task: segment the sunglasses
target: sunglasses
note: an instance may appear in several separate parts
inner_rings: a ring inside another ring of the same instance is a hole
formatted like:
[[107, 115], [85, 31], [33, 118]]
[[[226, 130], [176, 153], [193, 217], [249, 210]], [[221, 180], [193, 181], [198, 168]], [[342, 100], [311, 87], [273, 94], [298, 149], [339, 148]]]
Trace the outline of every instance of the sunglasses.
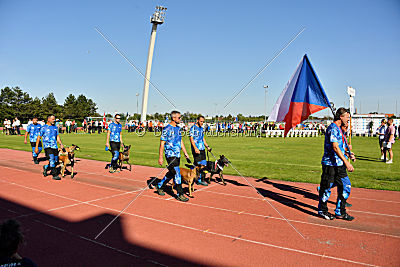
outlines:
[[116, 117], [118, 118], [114, 118], [117, 119], [122, 119], [120, 117]]

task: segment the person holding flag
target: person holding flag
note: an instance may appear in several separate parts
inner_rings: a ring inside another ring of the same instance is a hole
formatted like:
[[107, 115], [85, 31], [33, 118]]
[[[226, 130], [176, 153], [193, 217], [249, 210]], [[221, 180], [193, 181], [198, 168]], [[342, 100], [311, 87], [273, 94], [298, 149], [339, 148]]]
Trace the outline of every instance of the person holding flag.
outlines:
[[183, 151], [186, 159], [190, 163], [189, 157], [182, 139], [181, 133], [181, 129], [178, 125], [180, 124], [181, 120], [181, 116], [180, 112], [176, 111], [172, 111], [170, 115], [171, 121], [168, 125], [164, 127], [160, 140], [159, 153], [159, 157], [158, 162], [162, 167], [163, 163], [163, 153], [165, 154], [166, 160], [168, 164], [167, 167], [168, 171], [165, 176], [156, 186], [157, 193], [160, 195], [166, 195], [163, 189], [166, 183], [168, 183], [173, 177], [177, 192], [177, 199], [183, 202], [187, 202], [189, 199], [185, 197], [183, 191], [181, 183], [180, 164], [180, 151]]
[[[326, 129], [325, 137], [324, 154], [322, 160], [322, 171], [319, 196], [318, 214], [325, 219], [330, 220], [334, 219], [334, 216], [328, 212], [327, 203], [330, 196], [331, 188], [335, 183], [338, 187], [338, 197], [336, 213], [336, 218], [352, 221], [355, 218], [347, 214], [345, 208], [347, 199], [350, 192], [351, 185], [347, 175], [346, 169], [351, 172], [355, 170], [346, 157], [344, 144], [346, 141], [340, 128], [343, 124], [347, 127], [349, 119], [349, 112], [344, 108], [339, 108], [335, 114], [333, 109], [323, 88], [307, 56], [305, 54], [302, 60], [272, 109], [268, 120], [276, 122], [281, 121], [285, 121], [284, 136], [286, 136], [291, 129], [305, 120], [312, 114], [327, 108], [331, 108], [334, 118], [334, 122]], [[350, 156], [353, 157], [350, 151], [350, 147], [348, 146]]]
[[[205, 139], [204, 134], [204, 130], [203, 125], [205, 120], [204, 116], [201, 115], [197, 117], [197, 121], [190, 129], [189, 134], [189, 138], [191, 145], [192, 154], [194, 159], [194, 164], [198, 166], [206, 166], [207, 164], [206, 157], [205, 148], [211, 152], [211, 148], [208, 145]], [[201, 171], [199, 177], [196, 183], [205, 186], [209, 185], [204, 181], [205, 177], [205, 173]]]
[[[322, 171], [319, 194], [318, 214], [323, 218], [327, 220], [333, 220], [334, 216], [328, 212], [327, 203], [331, 194], [331, 189], [333, 185], [336, 185], [338, 190], [338, 196], [335, 213], [335, 218], [351, 221], [355, 218], [346, 212], [346, 201], [349, 196], [351, 187], [350, 181], [346, 171], [353, 172], [354, 168], [348, 160], [346, 156], [346, 146], [348, 151], [350, 149], [340, 127], [343, 125], [347, 126], [350, 116], [348, 110], [344, 108], [339, 108], [335, 114], [334, 121], [326, 130], [324, 146], [324, 153], [321, 161], [322, 167]], [[349, 154], [352, 159], [355, 155]]]
[[36, 117], [34, 117], [31, 124], [28, 124], [27, 129], [25, 133], [25, 138], [24, 143], [27, 144], [27, 137], [29, 133], [29, 138], [32, 150], [32, 153], [34, 164], [39, 164], [39, 162], [37, 158], [40, 153], [42, 150], [42, 144], [40, 141], [38, 148], [38, 153], [35, 152], [36, 142], [37, 139], [40, 133], [42, 127], [38, 122], [38, 118]]
[[111, 162], [109, 168], [109, 172], [112, 173], [119, 172], [118, 169], [118, 165], [117, 165], [121, 144], [123, 144], [122, 135], [121, 130], [122, 132], [122, 126], [120, 122], [121, 117], [120, 114], [116, 114], [115, 117], [115, 122], [110, 123], [108, 130], [106, 142], [106, 150], [110, 150], [112, 154], [112, 157]]

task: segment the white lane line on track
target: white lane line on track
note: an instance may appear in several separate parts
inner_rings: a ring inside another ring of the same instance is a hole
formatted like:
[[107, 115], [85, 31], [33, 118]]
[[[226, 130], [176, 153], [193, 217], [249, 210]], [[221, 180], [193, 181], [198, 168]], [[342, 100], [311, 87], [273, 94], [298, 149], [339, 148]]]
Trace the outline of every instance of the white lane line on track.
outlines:
[[[80, 172], [93, 175], [99, 176], [103, 176], [105, 177], [118, 179], [130, 181], [137, 182], [145, 183], [145, 181], [133, 179], [125, 177], [114, 176], [112, 175], [108, 175], [83, 171], [80, 170]], [[351, 196], [351, 199], [357, 199], [373, 201], [385, 202], [392, 203], [400, 204], [400, 201], [394, 201], [377, 199], [367, 198], [363, 198]], [[28, 166], [28, 164], [25, 163], [27, 162], [20, 161], [16, 161], [20, 164], [24, 164], [22, 165]], [[260, 199], [256, 197], [240, 196], [249, 198]], [[8, 167], [3, 166], [1, 167], [8, 168], [17, 170], [19, 169]], [[216, 193], [225, 194], [221, 192], [216, 192], [211, 191], [212, 193]], [[400, 194], [400, 192], [398, 192], [390, 191], [392, 192]], [[108, 189], [115, 190], [119, 190], [110, 188]], [[84, 184], [86, 183], [82, 182], [80, 182]], [[29, 164], [30, 167], [32, 165], [30, 164]], [[256, 179], [257, 180], [256, 178], [252, 178], [252, 179]], [[372, 189], [370, 190], [374, 190], [376, 189]], [[247, 177], [250, 178], [252, 177]], [[104, 187], [107, 188], [109, 187]], [[235, 195], [238, 196], [240, 195]]]
[[[175, 203], [186, 205], [191, 205], [206, 208], [224, 211], [227, 212], [236, 214], [240, 213], [240, 214], [252, 216], [259, 217], [263, 218], [268, 217], [268, 219], [273, 219], [280, 220], [284, 221], [284, 219], [280, 217], [274, 217], [269, 215], [265, 215], [246, 212], [243, 211], [233, 210], [222, 208], [205, 205], [195, 203], [185, 202], [186, 203], [172, 201]], [[316, 226], [332, 228], [341, 230], [345, 230], [363, 233], [370, 234], [379, 235], [383, 236], [396, 238], [400, 239], [400, 236], [399, 236], [388, 234], [373, 232], [366, 231], [348, 228], [339, 227], [335, 226], [315, 223], [305, 222], [307, 221], [301, 221], [290, 219], [288, 219], [289, 221], [308, 225], [312, 225]], [[152, 198], [167, 201], [171, 201], [171, 200], [149, 195], [144, 195], [144, 197]]]
[[[40, 214], [45, 212], [49, 212], [61, 209], [80, 205], [90, 203], [120, 196], [127, 194], [130, 194], [141, 190], [128, 191], [120, 194], [117, 194], [101, 198], [91, 200], [87, 201], [79, 201], [79, 203], [72, 204], [50, 209], [43, 212], [32, 213], [19, 216], [20, 217], [25, 217], [33, 215]], [[388, 234], [359, 230], [334, 226], [321, 224], [307, 222], [290, 219], [288, 219], [289, 221], [299, 223], [317, 226], [351, 231], [369, 234], [379, 235], [384, 236], [396, 238], [400, 238], [399, 236]], [[268, 216], [268, 218], [278, 220], [283, 220], [282, 218], [274, 217], [269, 215], [265, 215], [246, 212], [227, 209], [221, 208], [205, 205], [193, 203], [188, 203], [190, 202], [184, 203], [178, 202], [176, 203], [191, 205], [206, 208], [212, 209], [219, 210], [231, 213], [237, 213], [241, 212], [241, 214], [246, 215], [258, 217], [262, 217], [263, 218]], [[146, 197], [166, 201], [174, 200], [174, 198], [168, 198], [166, 199], [159, 197], [148, 195], [142, 195]], [[202, 189], [207, 189], [207, 187], [203, 187]], [[0, 180], [1, 183], [5, 181]], [[217, 183], [212, 186], [218, 185]], [[62, 195], [57, 197], [63, 197]], [[48, 194], [52, 193], [46, 192]]]
[[[68, 231], [62, 228], [51, 225], [47, 223], [41, 221], [37, 219], [33, 219], [32, 221], [46, 226], [51, 228], [68, 234], [79, 238], [107, 248], [118, 252], [124, 254], [137, 258], [156, 264], [156, 265], [167, 266], [167, 265], [162, 264], [153, 260], [145, 259], [137, 255], [116, 248], [108, 245], [91, 239]], [[14, 211], [10, 210], [6, 210], [15, 214], [19, 214], [21, 213]], [[22, 216], [18, 216], [16, 217], [20, 217]]]
[[[247, 196], [234, 194], [226, 193], [211, 191], [204, 191], [208, 193], [209, 193], [225, 195], [230, 196], [242, 198], [252, 199], [260, 201], [262, 201], [260, 198]], [[387, 214], [377, 213], [365, 211], [362, 211], [351, 209], [352, 212], [356, 212], [369, 214], [383, 216], [396, 217], [400, 217], [399, 215]], [[279, 203], [285, 202], [286, 203], [294, 203], [290, 201], [277, 201], [273, 199], [270, 200]]]
[[[339, 229], [354, 231], [365, 233], [380, 235], [393, 237], [396, 238], [400, 238], [399, 236], [392, 235], [365, 231], [352, 229], [348, 228], [344, 228], [332, 226], [311, 223], [294, 220], [290, 220], [288, 221], [302, 223], [313, 225], [318, 225], [324, 227], [331, 227]], [[250, 197], [246, 196], [230, 194], [218, 192], [210, 191], [204, 191], [206, 192], [219, 194], [226, 195], [230, 196], [231, 195], [238, 197], [248, 198], [257, 200], [261, 200], [258, 198]], [[163, 200], [171, 200], [175, 198], [172, 198], [164, 199], [159, 197], [155, 197], [144, 195], [146, 197], [150, 197]], [[75, 201], [81, 202], [77, 204], [73, 204], [75, 207], [75, 205], [84, 204], [86, 204], [78, 200], [74, 200]], [[378, 215], [380, 216], [385, 214], [374, 213], [370, 213], [370, 212], [368, 213], [374, 215]], [[217, 209], [220, 209], [214, 207], [202, 205], [205, 207]], [[64, 198], [71, 200], [73, 200], [68, 198], [58, 195], [56, 195], [56, 196]], [[257, 215], [249, 213], [245, 214], [252, 215], [257, 216]], [[48, 192], [42, 191], [48, 194], [53, 194]], [[185, 203], [187, 204], [194, 205], [193, 203]], [[111, 196], [109, 197], [113, 197], [119, 195], [118, 193], [117, 195]], [[269, 217], [275, 219], [280, 219], [273, 217]], [[397, 216], [395, 215], [387, 215], [390, 216]], [[211, 188], [213, 186], [211, 186], [207, 188]], [[263, 215], [259, 215], [264, 217], [266, 217]], [[20, 170], [18, 171], [25, 172], [21, 170]], [[4, 181], [7, 182], [9, 181]], [[14, 184], [17, 185], [19, 184]], [[218, 184], [213, 184], [216, 185]], [[38, 190], [40, 189], [35, 189]]]
[[[178, 224], [149, 217], [135, 214], [126, 212], [124, 214], [148, 220], [162, 223], [186, 229], [194, 230], [195, 231], [214, 235], [231, 239], [241, 240], [242, 241], [255, 244], [271, 247], [280, 249], [299, 253], [309, 255], [341, 261], [351, 263], [368, 266], [376, 266], [370, 264], [349, 260], [347, 259], [330, 256], [323, 254], [319, 254], [305, 251], [286, 247], [271, 244], [258, 241], [251, 240], [229, 235], [214, 232], [210, 231], [204, 231], [204, 229], [200, 229], [188, 226]], [[11, 184], [46, 194], [53, 195], [57, 196], [57, 194], [51, 193], [38, 189], [25, 186], [15, 183], [7, 181], [1, 180], [1, 182], [5, 182]], [[88, 203], [84, 204], [112, 211], [119, 212], [121, 211], [114, 209], [94, 204]], [[81, 202], [81, 201], [59, 195], [59, 197], [72, 200], [72, 201]]]
[[[217, 185], [218, 184], [213, 184], [215, 185], [212, 185], [205, 187], [199, 189], [194, 191], [193, 193], [201, 191], [205, 191], [203, 190], [211, 188], [213, 187]], [[176, 199], [174, 197], [170, 197], [165, 200], [169, 200]]]

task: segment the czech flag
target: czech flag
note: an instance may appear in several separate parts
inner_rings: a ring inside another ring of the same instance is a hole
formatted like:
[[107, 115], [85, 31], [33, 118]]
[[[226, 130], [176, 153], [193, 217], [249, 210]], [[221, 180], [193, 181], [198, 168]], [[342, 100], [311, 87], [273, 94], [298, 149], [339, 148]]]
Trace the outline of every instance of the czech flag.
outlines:
[[284, 136], [286, 136], [290, 129], [308, 118], [312, 114], [322, 110], [326, 108], [330, 108], [330, 103], [316, 74], [312, 67], [307, 55], [305, 55], [296, 70], [278, 99], [272, 110], [268, 119], [270, 121], [285, 121], [285, 129]]

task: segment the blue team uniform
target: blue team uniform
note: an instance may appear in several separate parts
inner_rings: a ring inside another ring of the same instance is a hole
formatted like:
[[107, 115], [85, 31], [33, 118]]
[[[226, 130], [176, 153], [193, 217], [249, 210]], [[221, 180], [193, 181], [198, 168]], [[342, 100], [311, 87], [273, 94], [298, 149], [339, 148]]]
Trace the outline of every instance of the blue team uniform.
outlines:
[[165, 143], [164, 150], [166, 158], [175, 157], [180, 158], [181, 142], [182, 138], [180, 132], [180, 127], [178, 126], [173, 127], [171, 124], [168, 124], [163, 130], [160, 140], [165, 141]]
[[35, 148], [37, 139], [40, 134], [40, 133], [42, 126], [39, 124], [34, 124], [32, 123], [27, 126], [27, 131], [29, 135], [29, 139], [31, 144], [32, 150], [32, 154], [35, 159], [42, 150], [42, 145], [40, 142], [38, 147], [39, 151], [37, 155], [37, 153], [35, 153]]
[[193, 137], [196, 147], [200, 150], [205, 150], [204, 137], [204, 131], [203, 127], [200, 127], [195, 124], [190, 129], [189, 136], [192, 137]]
[[181, 130], [179, 126], [175, 126], [175, 127], [170, 124], [168, 124], [163, 130], [160, 140], [165, 141], [164, 150], [165, 156], [169, 165], [167, 174], [165, 176], [158, 184], [160, 189], [164, 183], [168, 183], [169, 180], [173, 178], [176, 185], [181, 185], [181, 177], [179, 165], [180, 161], [180, 157], [181, 143], [182, 139], [180, 131]]
[[47, 124], [43, 126], [42, 125], [39, 135], [42, 138], [43, 146], [46, 152], [46, 156], [48, 156], [49, 161], [49, 165], [45, 165], [45, 169], [46, 169], [50, 166], [51, 169], [52, 167], [53, 176], [56, 176], [56, 173], [54, 169], [58, 160], [58, 148], [57, 143], [58, 129], [56, 126]]
[[332, 167], [334, 172], [333, 176], [328, 185], [323, 185], [321, 180], [321, 183], [319, 201], [318, 210], [322, 211], [326, 210], [326, 204], [331, 194], [331, 188], [337, 186], [338, 188], [338, 197], [335, 212], [336, 215], [341, 215], [343, 210], [345, 213], [345, 202], [348, 198], [350, 194], [351, 189], [351, 185], [350, 180], [346, 172], [343, 160], [338, 157], [333, 148], [333, 143], [338, 143], [338, 146], [344, 156], [348, 159], [348, 157], [346, 154], [346, 147], [349, 151], [349, 149], [346, 138], [339, 127], [333, 122], [327, 129], [325, 134], [324, 149], [324, 153], [321, 162], [323, 169], [327, 166]]
[[117, 167], [117, 163], [119, 155], [120, 146], [121, 138], [122, 125], [119, 123], [112, 122], [109, 126], [110, 138], [111, 154], [112, 152], [111, 166], [116, 169]]
[[113, 142], [120, 142], [120, 138], [122, 129], [122, 125], [118, 123], [113, 122], [109, 124], [110, 137], [110, 141]]
[[49, 125], [45, 124], [41, 129], [39, 134], [42, 138], [43, 146], [45, 149], [48, 148], [58, 149], [57, 142], [57, 137], [59, 133], [57, 127], [53, 125]]
[[324, 148], [324, 154], [322, 158], [321, 163], [322, 165], [333, 166], [341, 166], [344, 164], [342, 160], [338, 157], [336, 153], [334, 152], [332, 143], [336, 142], [338, 145], [342, 153], [345, 154], [344, 145], [344, 138], [341, 130], [335, 123], [331, 123], [333, 124], [330, 124], [326, 131], [325, 137]]

